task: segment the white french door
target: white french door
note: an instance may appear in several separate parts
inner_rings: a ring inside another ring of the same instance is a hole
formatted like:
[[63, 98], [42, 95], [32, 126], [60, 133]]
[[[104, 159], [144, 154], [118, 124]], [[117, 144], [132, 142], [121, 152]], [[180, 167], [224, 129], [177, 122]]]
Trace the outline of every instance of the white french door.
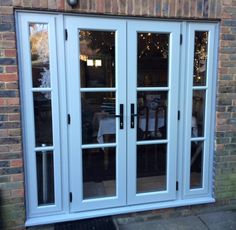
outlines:
[[[145, 21], [141, 23], [137, 21], [129, 21], [127, 28], [127, 38], [128, 42], [127, 49], [128, 77], [127, 75], [128, 86], [127, 91], [128, 113], [131, 117], [128, 121], [127, 127], [128, 139], [127, 153], [128, 171], [127, 177], [128, 183], [128, 203], [132, 204], [172, 200], [176, 198], [176, 170], [177, 148], [178, 94], [178, 81], [179, 65], [177, 61], [179, 59], [180, 35], [180, 24], [173, 22], [150, 22]], [[132, 123], [132, 113], [138, 114], [134, 126]], [[134, 111], [132, 106], [135, 107]]]
[[148, 210], [158, 208], [213, 202], [212, 189], [215, 113], [217, 43], [218, 23], [205, 23], [124, 19], [77, 16], [71, 16], [59, 14], [49, 14], [17, 12], [17, 25], [18, 53], [22, 108], [27, 210], [28, 225], [50, 223], [57, 221]]
[[126, 201], [126, 112], [125, 106], [126, 102], [126, 42], [125, 38], [126, 22], [121, 20], [116, 20], [114, 24], [112, 20], [89, 18], [66, 17], [65, 24], [68, 31], [67, 54], [68, 109], [71, 119], [71, 124], [69, 128], [70, 180], [70, 189], [73, 195], [73, 202], [71, 202], [71, 210], [74, 211], [104, 208], [124, 205]]
[[134, 204], [172, 200], [176, 197], [177, 116], [178, 78], [179, 69], [176, 60], [179, 55], [180, 23], [134, 21], [80, 17], [68, 17], [64, 18], [68, 36], [66, 43], [66, 54], [68, 97], [68, 111], [71, 122], [69, 126], [69, 164], [70, 190], [73, 195], [73, 199], [71, 203], [71, 211], [89, 210]]

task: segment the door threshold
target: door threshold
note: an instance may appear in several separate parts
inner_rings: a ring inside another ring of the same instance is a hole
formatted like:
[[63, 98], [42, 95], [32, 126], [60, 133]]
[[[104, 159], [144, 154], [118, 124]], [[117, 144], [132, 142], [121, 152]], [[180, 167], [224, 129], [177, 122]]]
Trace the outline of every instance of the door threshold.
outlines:
[[198, 198], [172, 201], [155, 203], [144, 204], [121, 207], [120, 207], [105, 209], [89, 211], [78, 212], [74, 213], [64, 213], [56, 214], [48, 216], [44, 216], [29, 218], [28, 219], [25, 224], [26, 227], [47, 224], [52, 224], [62, 222], [80, 220], [88, 218], [92, 218], [104, 216], [116, 215], [142, 211], [148, 211], [156, 209], [173, 208], [183, 206], [185, 206], [203, 204], [211, 203], [215, 202], [215, 199], [211, 197], [201, 197], [203, 198]]

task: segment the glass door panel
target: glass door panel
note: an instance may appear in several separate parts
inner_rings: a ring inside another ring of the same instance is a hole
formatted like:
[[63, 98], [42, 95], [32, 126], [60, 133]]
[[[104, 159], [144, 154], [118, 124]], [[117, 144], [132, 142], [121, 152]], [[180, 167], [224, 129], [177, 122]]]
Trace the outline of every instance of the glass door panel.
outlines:
[[177, 132], [177, 100], [178, 66], [172, 54], [179, 55], [179, 36], [180, 31], [179, 24], [169, 23], [142, 22], [142, 24], [133, 21], [128, 24], [128, 45], [129, 49], [128, 56], [128, 100], [130, 104], [130, 114], [131, 118], [130, 129], [128, 133], [128, 160], [129, 164], [128, 173], [128, 202], [132, 204], [174, 199], [176, 194], [175, 188], [176, 180], [176, 154], [177, 144], [176, 140]]
[[66, 26], [68, 29], [68, 38], [67, 55], [77, 57], [67, 63], [69, 69], [68, 74], [72, 79], [69, 85], [69, 103], [69, 108], [71, 115], [70, 137], [71, 147], [70, 155], [71, 159], [71, 169], [70, 173], [71, 189], [73, 196], [73, 200], [71, 204], [71, 211], [89, 210], [101, 208], [112, 207], [125, 203], [125, 182], [126, 170], [122, 168], [125, 161], [125, 143], [126, 139], [125, 124], [125, 110], [124, 105], [126, 96], [125, 51], [125, 23], [116, 19], [115, 23], [109, 20], [78, 17], [67, 17]]

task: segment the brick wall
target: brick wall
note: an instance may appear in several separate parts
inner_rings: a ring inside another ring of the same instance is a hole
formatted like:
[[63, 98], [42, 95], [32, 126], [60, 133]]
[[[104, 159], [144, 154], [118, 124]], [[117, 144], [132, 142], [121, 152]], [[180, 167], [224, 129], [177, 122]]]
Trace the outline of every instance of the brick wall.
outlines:
[[119, 15], [127, 15], [180, 18], [221, 18], [219, 66], [217, 104], [216, 154], [215, 161], [216, 170], [215, 191], [217, 200], [228, 203], [232, 200], [236, 200], [236, 1], [232, 0], [125, 0], [80, 0], [77, 8], [71, 9], [64, 0], [1, 0], [0, 3], [0, 189], [1, 195], [0, 210], [2, 222], [4, 219], [5, 229], [21, 229], [25, 220], [24, 205], [23, 174], [20, 111], [18, 81], [15, 32], [15, 24], [13, 12], [14, 7], [20, 8], [52, 10]]
[[216, 174], [215, 191], [217, 200], [221, 200], [236, 199], [236, 1], [232, 0], [225, 0], [222, 4], [222, 10], [221, 17], [222, 19], [220, 31], [219, 69], [218, 84], [217, 106], [216, 143], [216, 155], [215, 160]]

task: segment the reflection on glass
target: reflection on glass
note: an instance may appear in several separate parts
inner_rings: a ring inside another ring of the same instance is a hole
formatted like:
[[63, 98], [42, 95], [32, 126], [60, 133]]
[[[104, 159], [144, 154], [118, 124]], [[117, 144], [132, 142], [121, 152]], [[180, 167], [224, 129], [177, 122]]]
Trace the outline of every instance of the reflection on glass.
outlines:
[[169, 41], [169, 34], [147, 33], [138, 33], [138, 55], [137, 59], [138, 69], [138, 87], [153, 87], [168, 86], [168, 75]]
[[203, 187], [202, 186], [203, 166], [203, 153], [204, 143], [203, 141], [195, 142], [197, 141], [192, 141], [191, 144], [191, 159], [190, 184], [190, 189], [199, 188]]
[[107, 197], [116, 195], [116, 148], [112, 147], [113, 148], [87, 149], [83, 149], [83, 199], [89, 199]]
[[48, 31], [48, 25], [46, 24], [36, 23], [32, 23], [29, 25], [30, 31], [30, 37], [31, 55], [32, 71], [32, 75], [33, 87], [41, 87], [45, 88], [50, 87], [50, 71], [49, 56], [49, 52]]
[[37, 177], [37, 181], [38, 201], [38, 205], [41, 205], [52, 204], [55, 202], [54, 199], [54, 173], [53, 156], [53, 152], [49, 151], [42, 151], [40, 152], [36, 152], [36, 159]]
[[193, 85], [196, 86], [202, 86], [206, 85], [207, 63], [207, 55], [208, 49], [207, 51], [208, 41], [208, 32], [200, 31], [196, 31], [195, 33], [195, 37], [194, 56], [194, 68]]
[[80, 69], [81, 87], [115, 87], [115, 31], [94, 31], [82, 30], [79, 32], [80, 46]]
[[193, 99], [192, 104], [193, 102], [192, 115], [192, 137], [200, 137], [204, 136], [204, 129], [205, 111], [205, 97], [206, 91], [204, 90], [193, 90]]
[[161, 92], [153, 91], [139, 91], [137, 94], [138, 107], [137, 109], [138, 115], [137, 120], [138, 124], [137, 135], [137, 140], [163, 139], [166, 139], [167, 131], [167, 116], [168, 96], [168, 92], [166, 91], [159, 91]]
[[51, 97], [51, 93], [49, 92], [38, 92], [33, 94], [34, 106], [34, 114], [35, 132], [36, 146], [48, 145], [46, 146], [48, 146], [53, 144], [52, 123], [52, 116]]
[[137, 193], [153, 192], [166, 190], [166, 178], [167, 174], [166, 170], [167, 156], [166, 144], [157, 144], [155, 145], [141, 145], [137, 146]]
[[82, 115], [82, 143], [85, 144], [99, 143], [102, 144], [108, 142], [115, 142], [116, 129], [115, 108], [115, 93], [111, 92], [100, 92], [92, 93], [94, 92], [88, 93], [81, 93]]

